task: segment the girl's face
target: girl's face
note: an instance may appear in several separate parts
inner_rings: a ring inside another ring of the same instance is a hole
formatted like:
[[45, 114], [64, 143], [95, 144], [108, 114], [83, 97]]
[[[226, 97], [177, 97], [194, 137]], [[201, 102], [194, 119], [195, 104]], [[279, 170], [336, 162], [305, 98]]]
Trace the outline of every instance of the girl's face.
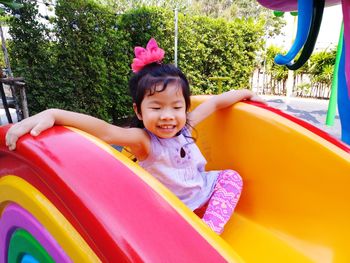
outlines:
[[162, 89], [162, 85], [156, 87], [156, 91], [153, 95], [146, 94], [141, 104], [141, 113], [138, 113], [136, 109], [136, 105], [133, 105], [138, 118], [143, 121], [144, 127], [160, 138], [170, 138], [175, 136], [186, 124], [186, 106], [185, 101], [181, 87], [178, 86], [176, 82], [168, 84], [165, 90], [157, 92]]

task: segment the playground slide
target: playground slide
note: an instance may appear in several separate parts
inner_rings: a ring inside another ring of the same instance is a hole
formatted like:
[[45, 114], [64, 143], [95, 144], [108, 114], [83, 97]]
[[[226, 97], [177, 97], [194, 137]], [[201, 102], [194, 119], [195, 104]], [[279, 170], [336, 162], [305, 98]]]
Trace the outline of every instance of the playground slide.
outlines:
[[[247, 262], [350, 262], [350, 253], [347, 247], [346, 237], [350, 234], [350, 210], [348, 186], [350, 182], [350, 148], [316, 128], [304, 122], [272, 108], [244, 103], [239, 103], [232, 108], [224, 110], [210, 118], [198, 128], [198, 144], [209, 162], [207, 169], [230, 168], [237, 169], [244, 179], [243, 193], [235, 214], [221, 237]], [[205, 98], [197, 98], [198, 101]]]
[[[192, 212], [169, 191], [135, 163], [106, 144], [87, 134], [72, 128], [56, 126], [35, 139], [28, 135], [19, 140], [17, 151], [11, 152], [5, 147], [4, 136], [8, 127], [0, 127], [0, 262], [22, 262], [28, 258], [43, 259], [39, 262], [238, 262], [346, 262], [350, 260], [350, 253], [347, 247], [347, 237], [350, 233], [350, 210], [348, 185], [350, 181], [350, 148], [312, 126], [269, 107], [249, 103], [240, 103], [214, 114], [198, 127], [197, 143], [208, 160], [208, 169], [234, 168], [243, 176], [244, 190], [236, 211], [221, 236], [217, 236]], [[205, 96], [193, 97], [194, 106], [208, 98]]]

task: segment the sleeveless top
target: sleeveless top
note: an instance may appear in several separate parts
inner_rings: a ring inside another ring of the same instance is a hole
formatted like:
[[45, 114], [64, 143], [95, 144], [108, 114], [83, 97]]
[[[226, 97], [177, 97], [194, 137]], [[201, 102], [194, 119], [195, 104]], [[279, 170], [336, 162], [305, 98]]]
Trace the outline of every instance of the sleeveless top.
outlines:
[[183, 202], [191, 209], [194, 210], [205, 204], [211, 196], [216, 183], [219, 171], [213, 171], [205, 172], [206, 161], [199, 149], [193, 140], [188, 129], [183, 128], [179, 135], [172, 138], [163, 139], [146, 130], [151, 139], [151, 148], [148, 156], [144, 161], [139, 161], [139, 165], [149, 172], [169, 189]]

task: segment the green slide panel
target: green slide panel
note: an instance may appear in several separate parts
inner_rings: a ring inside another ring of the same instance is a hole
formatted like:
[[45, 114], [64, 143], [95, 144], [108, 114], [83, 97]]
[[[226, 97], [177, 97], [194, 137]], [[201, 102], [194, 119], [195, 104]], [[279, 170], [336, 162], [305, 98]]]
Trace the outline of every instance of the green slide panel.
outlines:
[[26, 231], [22, 229], [17, 229], [13, 234], [10, 241], [9, 245], [8, 254], [8, 263], [20, 263], [23, 257], [27, 254], [31, 255], [33, 257], [38, 261], [44, 263], [54, 263], [54, 260], [52, 258], [40, 244], [31, 234]]

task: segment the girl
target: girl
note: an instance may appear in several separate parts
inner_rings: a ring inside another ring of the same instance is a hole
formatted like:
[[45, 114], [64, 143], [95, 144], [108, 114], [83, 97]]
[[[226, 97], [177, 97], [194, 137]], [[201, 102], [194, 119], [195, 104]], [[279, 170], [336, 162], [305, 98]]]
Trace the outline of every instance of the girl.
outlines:
[[191, 112], [188, 112], [190, 105], [190, 93], [188, 80], [180, 70], [172, 65], [160, 63], [164, 57], [164, 51], [159, 48], [155, 40], [151, 38], [146, 48], [136, 47], [135, 52], [136, 57], [132, 64], [134, 75], [131, 79], [129, 85], [136, 117], [130, 128], [123, 128], [109, 124], [101, 120], [87, 115], [56, 109], [49, 109], [13, 125], [6, 134], [6, 143], [10, 150], [14, 150], [19, 137], [29, 132], [34, 136], [55, 125], [63, 125], [76, 127], [97, 137], [110, 144], [127, 146], [138, 160], [141, 166], [165, 185], [192, 210], [207, 206], [202, 220], [206, 223], [218, 234], [222, 233], [225, 224], [229, 219], [233, 212], [241, 193], [242, 187], [242, 180], [238, 173], [232, 170], [214, 171], [205, 172], [206, 161], [191, 137], [191, 129], [215, 111], [229, 106], [239, 101], [247, 99], [263, 102], [258, 96], [248, 90], [230, 91], [213, 97], [200, 105]]

